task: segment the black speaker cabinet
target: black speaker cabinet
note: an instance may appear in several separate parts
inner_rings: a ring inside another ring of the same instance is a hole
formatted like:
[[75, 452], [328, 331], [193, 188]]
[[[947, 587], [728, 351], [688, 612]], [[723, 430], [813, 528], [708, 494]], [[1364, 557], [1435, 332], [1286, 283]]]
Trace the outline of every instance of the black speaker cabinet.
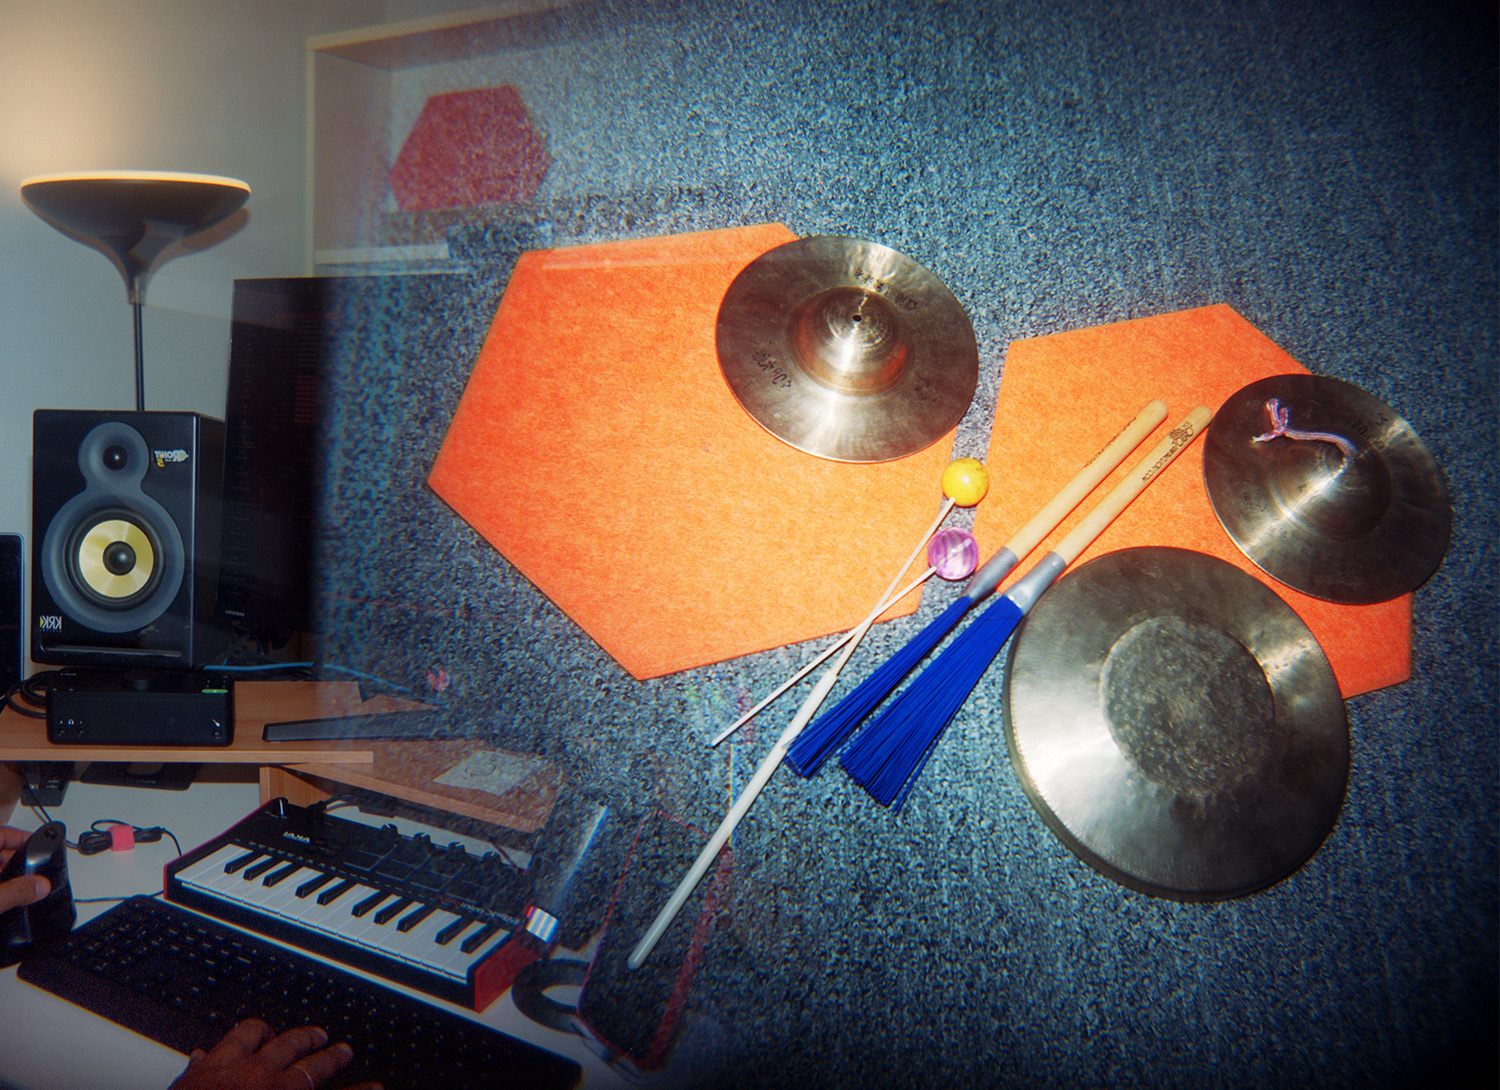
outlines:
[[0, 534], [0, 687], [7, 691], [24, 677], [23, 562], [23, 540], [19, 534]]
[[196, 667], [212, 661], [225, 649], [225, 635], [213, 622], [224, 442], [223, 423], [194, 413], [69, 410], [36, 410], [33, 422], [33, 559], [31, 608], [32, 658], [39, 663], [94, 666]]

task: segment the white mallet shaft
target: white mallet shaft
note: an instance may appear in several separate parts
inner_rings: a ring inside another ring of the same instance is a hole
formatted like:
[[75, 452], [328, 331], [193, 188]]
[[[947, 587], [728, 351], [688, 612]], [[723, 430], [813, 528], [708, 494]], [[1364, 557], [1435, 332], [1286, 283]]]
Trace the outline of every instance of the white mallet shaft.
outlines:
[[874, 608], [851, 633], [838, 658], [819, 680], [785, 730], [763, 759], [753, 775], [629, 956], [627, 963], [630, 969], [639, 968], [661, 938], [782, 761], [790, 744], [812, 718], [836, 682], [841, 671], [874, 621], [889, 607], [891, 595], [954, 505], [952, 498], [945, 501], [938, 515], [885, 590]]
[[716, 746], [823, 661], [852, 641], [856, 644], [879, 616], [913, 590], [932, 574], [932, 568], [896, 594], [896, 587], [902, 577], [915, 561], [955, 504], [951, 498], [944, 502], [937, 517], [922, 536], [916, 548], [898, 571], [869, 615], [834, 644], [793, 675], [777, 689], [715, 737], [709, 745]]

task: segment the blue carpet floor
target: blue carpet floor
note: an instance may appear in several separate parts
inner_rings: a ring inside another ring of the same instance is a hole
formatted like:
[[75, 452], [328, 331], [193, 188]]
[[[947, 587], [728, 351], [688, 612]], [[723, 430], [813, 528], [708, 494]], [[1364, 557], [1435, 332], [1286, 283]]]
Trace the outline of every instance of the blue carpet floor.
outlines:
[[[449, 670], [449, 698], [507, 746], [551, 754], [569, 767], [575, 786], [626, 809], [662, 806], [681, 819], [711, 825], [761, 756], [770, 728], [713, 752], [703, 742], [811, 652], [786, 648], [648, 682], [635, 682], [422, 485], [518, 250], [777, 220], [801, 235], [844, 234], [893, 246], [941, 276], [970, 313], [981, 348], [981, 389], [961, 428], [956, 453], [982, 455], [1007, 343], [1018, 338], [1225, 302], [1313, 371], [1359, 384], [1406, 416], [1432, 449], [1451, 483], [1456, 526], [1445, 564], [1415, 596], [1413, 679], [1348, 702], [1353, 762], [1344, 813], [1325, 845], [1301, 871], [1264, 893], [1221, 904], [1179, 904], [1126, 891], [1078, 862], [1040, 822], [1011, 769], [1000, 722], [1004, 670], [994, 667], [949, 730], [902, 814], [892, 817], [832, 771], [806, 783], [782, 772], [735, 837], [734, 891], [693, 994], [681, 1065], [689, 1085], [835, 1087], [1371, 1087], [1493, 1085], [1497, 1044], [1497, 307], [1497, 42], [1494, 6], [1378, 0], [890, 2], [620, 3], [568, 8], [492, 59], [484, 80], [518, 85], [545, 134], [553, 165], [535, 202], [458, 224], [451, 274], [359, 295], [339, 324], [321, 583], [327, 658], [419, 690], [434, 663]], [[938, 592], [912, 617], [879, 628], [850, 667], [857, 679], [945, 606]]]

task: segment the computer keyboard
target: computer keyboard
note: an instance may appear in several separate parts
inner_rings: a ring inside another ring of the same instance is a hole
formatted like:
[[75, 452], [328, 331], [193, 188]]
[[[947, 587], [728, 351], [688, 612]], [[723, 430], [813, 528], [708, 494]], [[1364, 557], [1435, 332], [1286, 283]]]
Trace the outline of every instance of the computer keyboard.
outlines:
[[80, 926], [59, 946], [24, 960], [18, 975], [26, 981], [181, 1052], [213, 1046], [238, 1020], [257, 1016], [279, 1031], [308, 1023], [324, 1027], [333, 1041], [349, 1041], [355, 1059], [334, 1078], [335, 1086], [376, 1079], [389, 1090], [461, 1090], [468, 1087], [566, 1088], [577, 1085], [582, 1071], [577, 1063], [411, 996], [175, 906], [148, 897], [134, 897]]

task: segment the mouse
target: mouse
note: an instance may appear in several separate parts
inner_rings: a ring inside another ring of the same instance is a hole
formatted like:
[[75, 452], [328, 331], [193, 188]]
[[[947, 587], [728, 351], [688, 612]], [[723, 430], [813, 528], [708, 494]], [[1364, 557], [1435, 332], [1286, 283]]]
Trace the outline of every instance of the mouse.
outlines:
[[66, 830], [63, 822], [53, 821], [44, 825], [31, 835], [24, 846], [16, 850], [0, 873], [0, 883], [22, 875], [36, 874], [47, 878], [52, 886], [48, 895], [35, 904], [14, 908], [0, 915], [0, 966], [14, 964], [29, 953], [59, 941], [70, 933], [76, 921], [76, 910], [68, 876], [66, 856]]

